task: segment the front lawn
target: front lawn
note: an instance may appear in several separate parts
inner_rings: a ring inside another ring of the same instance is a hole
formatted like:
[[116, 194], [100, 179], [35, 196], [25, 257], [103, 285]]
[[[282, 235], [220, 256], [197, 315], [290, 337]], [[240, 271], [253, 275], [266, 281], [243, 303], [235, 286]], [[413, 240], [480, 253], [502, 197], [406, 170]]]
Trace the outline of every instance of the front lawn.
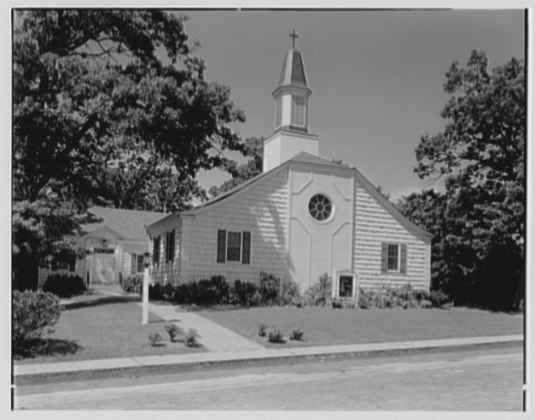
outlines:
[[448, 309], [373, 309], [369, 310], [357, 309], [338, 309], [311, 307], [304, 308], [288, 307], [266, 307], [262, 308], [216, 310], [205, 309], [197, 313], [247, 338], [269, 347], [276, 347], [281, 345], [268, 343], [266, 338], [258, 337], [258, 326], [263, 323], [269, 328], [275, 326], [280, 328], [286, 339], [294, 328], [304, 331], [304, 342], [288, 341], [286, 346], [307, 345], [311, 346], [432, 339], [519, 334], [523, 334], [523, 320], [522, 316], [460, 308]]
[[[25, 354], [14, 355], [15, 363], [40, 363], [137, 356], [177, 354], [195, 351], [203, 351], [203, 348], [188, 348], [182, 342], [172, 343], [164, 328], [166, 322], [149, 312], [149, 325], [141, 325], [141, 306], [133, 302], [124, 303], [111, 303], [66, 310], [62, 310], [59, 322], [52, 327], [53, 333], [43, 335], [43, 339], [34, 346], [25, 350]], [[154, 347], [149, 344], [148, 334], [158, 332], [163, 338], [162, 345]]]

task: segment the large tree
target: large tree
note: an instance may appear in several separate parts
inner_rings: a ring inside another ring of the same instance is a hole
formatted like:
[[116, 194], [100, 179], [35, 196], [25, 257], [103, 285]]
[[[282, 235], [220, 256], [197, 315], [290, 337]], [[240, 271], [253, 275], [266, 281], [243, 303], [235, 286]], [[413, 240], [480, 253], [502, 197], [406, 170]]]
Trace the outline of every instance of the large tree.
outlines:
[[483, 52], [473, 51], [465, 68], [455, 61], [446, 75], [445, 92], [452, 96], [441, 114], [447, 121], [444, 131], [434, 136], [424, 135], [415, 151], [419, 166], [415, 170], [421, 178], [446, 176], [445, 194], [428, 193], [414, 194], [401, 203], [402, 212], [435, 233], [433, 277], [435, 284], [447, 289], [458, 301], [497, 308], [514, 306], [522, 298], [524, 281], [525, 229], [525, 156], [524, 152], [526, 120], [524, 62], [513, 59], [503, 66], [489, 70], [487, 58]]
[[193, 196], [202, 193], [194, 178], [199, 170], [229, 166], [223, 154], [225, 150], [245, 151], [243, 143], [231, 127], [231, 123], [244, 121], [244, 114], [231, 102], [229, 88], [205, 79], [203, 61], [193, 55], [184, 28], [185, 17], [161, 11], [115, 10], [40, 10], [16, 12], [13, 51], [13, 210], [14, 274], [20, 288], [35, 287], [37, 265], [43, 256], [69, 246], [62, 239], [66, 233], [73, 232], [82, 219], [78, 217], [89, 204], [111, 205], [118, 207], [176, 211], [186, 207]]

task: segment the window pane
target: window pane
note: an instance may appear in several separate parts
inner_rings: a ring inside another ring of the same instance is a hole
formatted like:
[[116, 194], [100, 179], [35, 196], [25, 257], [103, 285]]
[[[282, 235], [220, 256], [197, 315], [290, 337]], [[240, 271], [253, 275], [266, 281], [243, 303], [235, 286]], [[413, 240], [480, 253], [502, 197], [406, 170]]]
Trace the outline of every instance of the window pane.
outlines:
[[229, 247], [227, 251], [227, 260], [230, 261], [240, 261], [240, 249], [238, 248]]
[[388, 270], [398, 270], [398, 252], [399, 246], [396, 244], [389, 244], [388, 247]]
[[241, 249], [241, 232], [228, 232], [227, 241], [227, 261], [240, 261]]
[[144, 270], [144, 256], [143, 254], [139, 254], [137, 257], [137, 272], [143, 272]]
[[241, 233], [237, 232], [229, 232], [228, 235], [228, 246], [231, 247], [240, 247], [241, 237]]

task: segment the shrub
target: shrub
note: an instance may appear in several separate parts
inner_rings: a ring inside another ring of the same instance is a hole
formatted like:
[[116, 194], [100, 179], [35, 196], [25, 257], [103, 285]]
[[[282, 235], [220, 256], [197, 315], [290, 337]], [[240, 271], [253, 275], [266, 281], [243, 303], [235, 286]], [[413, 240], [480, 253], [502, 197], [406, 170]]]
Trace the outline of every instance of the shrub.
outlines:
[[229, 299], [229, 287], [223, 275], [214, 275], [209, 280], [205, 279], [190, 282], [186, 284], [181, 284], [175, 287], [172, 292], [168, 291], [170, 295], [169, 299], [179, 304], [186, 304], [209, 305], [224, 303], [228, 303]]
[[170, 283], [165, 283], [161, 289], [161, 293], [163, 300], [168, 301], [172, 301], [175, 291], [175, 287], [174, 285]]
[[264, 324], [260, 324], [258, 327], [258, 335], [261, 337], [265, 337], [266, 335], [267, 326]]
[[441, 290], [432, 290], [430, 294], [429, 299], [433, 305], [435, 307], [439, 308], [448, 303], [449, 299], [447, 295]]
[[305, 293], [305, 299], [308, 304], [316, 306], [323, 306], [328, 305], [331, 299], [332, 293], [332, 280], [326, 273], [319, 277], [319, 282], [310, 287]]
[[341, 299], [339, 298], [334, 298], [332, 301], [332, 308], [337, 309], [342, 309], [343, 307], [343, 303]]
[[77, 275], [65, 274], [53, 274], [48, 276], [43, 287], [43, 291], [52, 293], [60, 297], [70, 297], [82, 293], [87, 289], [83, 278]]
[[126, 292], [133, 293], [141, 293], [142, 286], [143, 282], [143, 275], [141, 274], [137, 274], [135, 275], [130, 275], [124, 279], [123, 280], [121, 285], [123, 290]]
[[162, 343], [163, 339], [159, 333], [157, 332], [153, 332], [148, 335], [148, 338], [151, 346], [156, 347], [156, 346], [160, 346]]
[[420, 308], [425, 309], [429, 309], [433, 307], [433, 305], [431, 301], [429, 300], [422, 300], [420, 303]]
[[269, 331], [268, 336], [268, 341], [271, 343], [285, 343], [285, 341], [282, 333], [280, 329], [275, 327], [273, 329]]
[[160, 283], [156, 283], [154, 284], [149, 284], [149, 299], [152, 300], [163, 300], [163, 287]]
[[358, 303], [358, 307], [362, 309], [369, 309], [371, 306], [372, 299], [370, 293], [367, 291], [363, 289], [359, 289]]
[[277, 301], [278, 305], [288, 305], [296, 303], [300, 300], [300, 296], [299, 285], [295, 282], [290, 279], [284, 279], [280, 284], [279, 295]]
[[185, 336], [185, 345], [188, 347], [198, 347], [199, 345], [198, 341], [199, 335], [195, 329], [189, 329], [187, 334]]
[[273, 274], [261, 271], [259, 277], [260, 275], [260, 286], [258, 290], [259, 296], [260, 304], [265, 305], [273, 305], [277, 303], [279, 295], [280, 285], [280, 279]]
[[246, 307], [253, 306], [259, 303], [260, 297], [258, 292], [258, 288], [255, 284], [248, 282], [241, 282], [240, 280], [236, 280], [234, 289], [232, 291], [237, 300], [239, 304]]
[[173, 342], [179, 341], [180, 335], [181, 337], [184, 333], [183, 329], [177, 325], [173, 323], [174, 324], [168, 324], [164, 327], [170, 338], [170, 341]]
[[302, 341], [304, 334], [304, 332], [300, 329], [294, 329], [293, 331], [292, 329], [290, 336], [290, 340], [301, 341]]
[[44, 327], [49, 327], [57, 323], [60, 317], [60, 303], [57, 296], [48, 292], [36, 291], [28, 291], [20, 292], [15, 290], [13, 293], [13, 300], [12, 311], [13, 327], [12, 336], [14, 347], [17, 348], [23, 345], [29, 340], [38, 338], [42, 335]]

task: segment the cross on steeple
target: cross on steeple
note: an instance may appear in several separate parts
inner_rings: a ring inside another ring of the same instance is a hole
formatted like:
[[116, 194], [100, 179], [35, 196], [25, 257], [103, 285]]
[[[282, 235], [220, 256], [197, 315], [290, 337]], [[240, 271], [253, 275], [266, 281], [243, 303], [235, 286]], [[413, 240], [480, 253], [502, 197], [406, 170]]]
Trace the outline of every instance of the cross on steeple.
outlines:
[[292, 49], [295, 49], [295, 42], [296, 40], [299, 36], [296, 34], [295, 29], [294, 29], [292, 33], [289, 35], [292, 39]]

